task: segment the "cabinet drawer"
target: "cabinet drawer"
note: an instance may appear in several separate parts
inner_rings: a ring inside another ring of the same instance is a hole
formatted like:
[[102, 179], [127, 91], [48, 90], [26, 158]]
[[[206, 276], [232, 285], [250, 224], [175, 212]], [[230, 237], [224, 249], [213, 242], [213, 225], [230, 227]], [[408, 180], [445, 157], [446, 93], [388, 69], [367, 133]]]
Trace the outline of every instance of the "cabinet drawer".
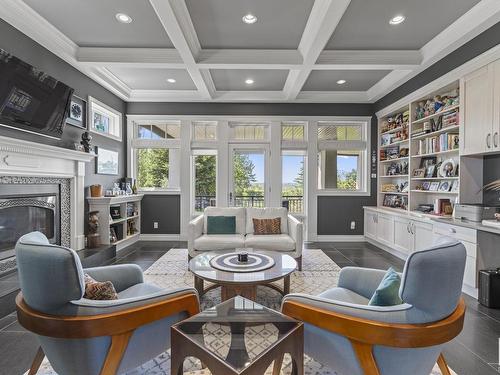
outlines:
[[434, 232], [437, 234], [446, 236], [457, 240], [466, 241], [476, 244], [477, 242], [477, 234], [476, 230], [469, 228], [453, 225], [441, 223], [434, 223]]

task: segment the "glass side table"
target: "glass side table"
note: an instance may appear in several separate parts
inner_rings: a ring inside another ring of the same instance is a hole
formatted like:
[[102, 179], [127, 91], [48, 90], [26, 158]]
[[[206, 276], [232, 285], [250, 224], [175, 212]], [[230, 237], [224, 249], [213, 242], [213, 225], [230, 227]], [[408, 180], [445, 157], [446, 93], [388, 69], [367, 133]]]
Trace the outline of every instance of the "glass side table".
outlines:
[[284, 354], [289, 353], [292, 359], [292, 375], [303, 375], [304, 371], [303, 366], [303, 323], [295, 320], [240, 296], [237, 296], [171, 327], [171, 375], [180, 375], [183, 371], [183, 363], [185, 358], [191, 356], [198, 358], [214, 375], [237, 374], [263, 374], [274, 360], [273, 375], [279, 375]]

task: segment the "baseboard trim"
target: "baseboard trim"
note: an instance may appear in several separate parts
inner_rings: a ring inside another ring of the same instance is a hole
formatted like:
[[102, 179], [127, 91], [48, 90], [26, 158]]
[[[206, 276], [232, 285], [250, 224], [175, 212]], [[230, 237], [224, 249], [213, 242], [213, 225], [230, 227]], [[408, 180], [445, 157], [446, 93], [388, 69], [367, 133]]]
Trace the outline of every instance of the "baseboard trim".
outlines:
[[180, 241], [182, 237], [178, 234], [141, 234], [140, 236], [140, 240], [143, 241]]
[[317, 242], [361, 242], [365, 241], [365, 237], [362, 235], [317, 235], [314, 241]]

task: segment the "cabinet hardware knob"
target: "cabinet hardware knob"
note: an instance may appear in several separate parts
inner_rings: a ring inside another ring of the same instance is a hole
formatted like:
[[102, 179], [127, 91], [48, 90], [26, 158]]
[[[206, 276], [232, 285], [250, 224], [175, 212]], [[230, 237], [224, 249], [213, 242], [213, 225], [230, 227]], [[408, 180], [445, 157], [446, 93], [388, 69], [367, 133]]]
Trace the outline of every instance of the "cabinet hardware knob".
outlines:
[[451, 228], [448, 230], [452, 233], [456, 233], [456, 229], [455, 228]]

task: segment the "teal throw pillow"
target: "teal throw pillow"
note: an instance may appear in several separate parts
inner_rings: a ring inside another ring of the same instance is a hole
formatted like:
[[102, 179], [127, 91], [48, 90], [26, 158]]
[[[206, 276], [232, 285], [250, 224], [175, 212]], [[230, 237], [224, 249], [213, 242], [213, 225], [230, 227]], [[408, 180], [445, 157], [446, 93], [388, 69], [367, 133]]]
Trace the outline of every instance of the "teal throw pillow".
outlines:
[[400, 304], [403, 302], [399, 296], [399, 290], [401, 282], [401, 278], [399, 274], [391, 267], [387, 271], [368, 304], [372, 306], [391, 306]]
[[236, 220], [235, 216], [207, 216], [207, 234], [236, 234]]

